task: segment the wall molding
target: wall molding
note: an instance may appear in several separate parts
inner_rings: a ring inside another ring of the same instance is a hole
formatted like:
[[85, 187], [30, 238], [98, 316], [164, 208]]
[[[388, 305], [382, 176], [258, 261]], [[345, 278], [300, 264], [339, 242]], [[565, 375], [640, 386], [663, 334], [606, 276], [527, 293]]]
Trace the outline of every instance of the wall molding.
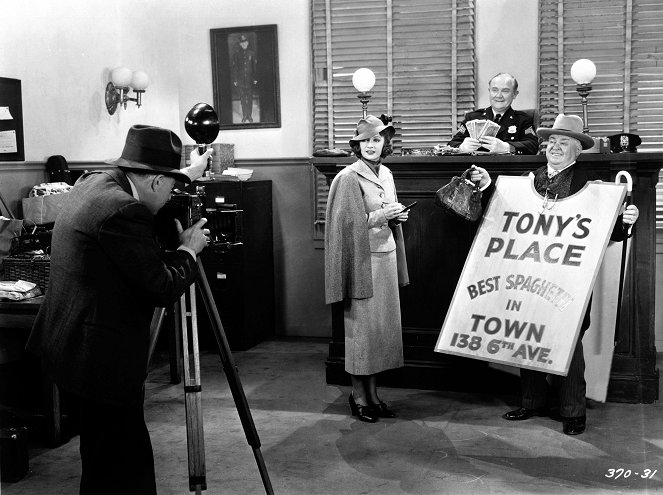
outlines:
[[[282, 166], [287, 165], [310, 166], [311, 157], [287, 157], [285, 158], [235, 159], [235, 166], [241, 168], [264, 166]], [[0, 172], [7, 171], [44, 170], [46, 161], [35, 161], [11, 162], [0, 162]], [[93, 160], [88, 161], [69, 161], [67, 162], [70, 169], [103, 168], [110, 168], [114, 166], [103, 161]]]

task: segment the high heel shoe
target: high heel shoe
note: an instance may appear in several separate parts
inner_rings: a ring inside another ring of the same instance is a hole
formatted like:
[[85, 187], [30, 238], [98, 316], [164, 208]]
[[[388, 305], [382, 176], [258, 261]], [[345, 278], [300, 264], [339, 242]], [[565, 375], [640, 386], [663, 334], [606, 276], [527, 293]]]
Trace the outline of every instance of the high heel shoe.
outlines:
[[371, 404], [371, 406], [378, 417], [385, 418], [393, 418], [397, 417], [397, 414], [388, 408], [387, 404], [381, 401], [377, 404]]
[[374, 423], [378, 421], [378, 419], [373, 410], [370, 406], [365, 406], [357, 404], [354, 399], [352, 393], [350, 393], [349, 398], [349, 402], [351, 410], [352, 416], [356, 416], [361, 421], [370, 423]]

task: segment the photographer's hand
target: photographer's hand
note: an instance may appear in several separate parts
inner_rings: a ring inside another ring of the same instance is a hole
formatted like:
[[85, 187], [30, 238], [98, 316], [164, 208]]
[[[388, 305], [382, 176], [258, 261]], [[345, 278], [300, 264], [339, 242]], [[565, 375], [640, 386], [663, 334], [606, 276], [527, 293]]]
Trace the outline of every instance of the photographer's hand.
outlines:
[[207, 218], [202, 218], [192, 226], [185, 230], [183, 230], [181, 223], [176, 218], [175, 220], [180, 242], [180, 248], [193, 251], [197, 255], [208, 245], [210, 230], [203, 227], [207, 221]]
[[204, 154], [200, 155], [196, 146], [190, 154], [190, 166], [180, 169], [180, 172], [185, 174], [193, 181], [203, 176], [204, 173], [207, 167], [209, 157], [214, 153], [212, 148], [207, 149]]

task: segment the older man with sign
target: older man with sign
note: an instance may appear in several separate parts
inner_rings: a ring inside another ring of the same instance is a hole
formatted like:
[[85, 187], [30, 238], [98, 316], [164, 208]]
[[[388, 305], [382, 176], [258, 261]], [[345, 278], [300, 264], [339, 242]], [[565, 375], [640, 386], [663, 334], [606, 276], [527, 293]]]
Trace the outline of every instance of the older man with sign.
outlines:
[[[486, 212], [467, 259], [435, 349], [437, 351], [521, 367], [522, 398], [521, 408], [504, 414], [506, 420], [526, 420], [533, 416], [548, 415], [546, 373], [561, 375], [560, 406], [564, 433], [571, 435], [583, 433], [586, 425], [584, 364], [582, 337], [588, 327], [592, 288], [609, 239], [622, 241], [638, 217], [638, 209], [632, 205], [627, 207], [620, 219], [619, 214], [624, 202], [625, 188], [622, 184], [604, 183], [576, 162], [580, 152], [593, 146], [593, 139], [582, 133], [582, 121], [579, 116], [559, 114], [551, 128], [538, 128], [537, 134], [548, 141], [546, 150], [547, 164], [525, 177], [499, 177]], [[490, 180], [485, 172], [482, 183]]]

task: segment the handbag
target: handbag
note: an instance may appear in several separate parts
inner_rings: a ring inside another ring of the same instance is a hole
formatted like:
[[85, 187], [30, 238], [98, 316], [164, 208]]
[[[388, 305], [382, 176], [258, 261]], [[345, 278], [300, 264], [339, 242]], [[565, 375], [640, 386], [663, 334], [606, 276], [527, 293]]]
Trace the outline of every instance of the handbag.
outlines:
[[436, 191], [435, 198], [435, 205], [441, 207], [446, 211], [453, 213], [469, 221], [476, 221], [482, 216], [482, 205], [481, 203], [482, 193], [479, 187], [478, 183], [471, 183], [467, 178], [468, 173], [472, 170], [468, 168], [460, 177], [454, 176], [450, 182]]

